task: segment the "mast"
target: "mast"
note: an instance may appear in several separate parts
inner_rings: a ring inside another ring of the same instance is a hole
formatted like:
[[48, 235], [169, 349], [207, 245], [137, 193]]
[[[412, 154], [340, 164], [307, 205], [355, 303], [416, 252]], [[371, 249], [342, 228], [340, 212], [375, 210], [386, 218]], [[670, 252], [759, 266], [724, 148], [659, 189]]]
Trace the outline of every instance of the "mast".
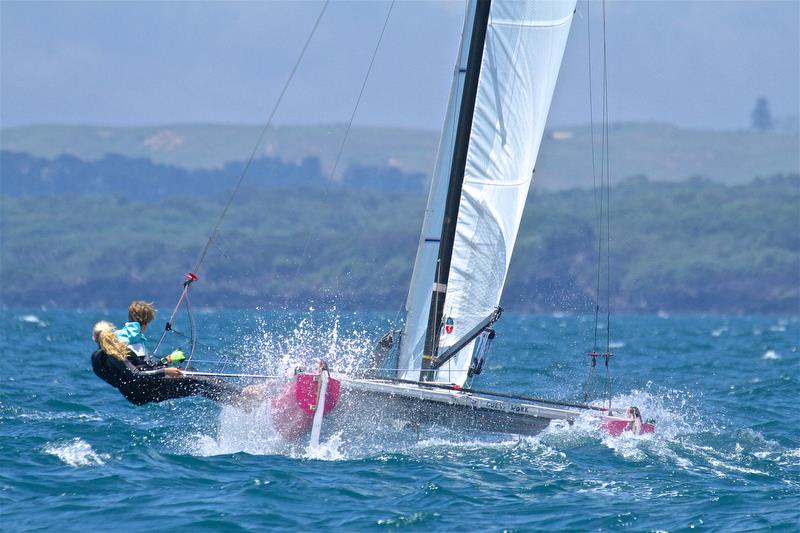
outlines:
[[407, 300], [403, 338], [398, 351], [398, 377], [402, 379], [453, 383], [464, 386], [474, 362], [481, 359], [494, 322], [499, 316], [501, 298], [510, 263], [573, 15], [576, 0], [469, 0], [458, 60], [438, 152]]
[[465, 170], [482, 60], [491, 4], [491, 0], [477, 0], [475, 12], [457, 128], [440, 241], [422, 358], [420, 381], [426, 381], [432, 379], [434, 373], [431, 369], [438, 347], [448, 281]]

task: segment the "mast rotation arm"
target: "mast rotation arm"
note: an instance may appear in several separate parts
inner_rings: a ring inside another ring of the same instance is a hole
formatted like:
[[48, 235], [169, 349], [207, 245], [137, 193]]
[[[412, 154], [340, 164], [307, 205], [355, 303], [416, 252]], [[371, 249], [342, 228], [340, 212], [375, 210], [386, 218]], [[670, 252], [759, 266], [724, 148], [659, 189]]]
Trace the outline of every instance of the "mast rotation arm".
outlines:
[[476, 338], [484, 331], [492, 326], [500, 317], [503, 309], [499, 306], [493, 310], [491, 314], [477, 325], [452, 346], [443, 353], [433, 358], [430, 365], [434, 369], [438, 369], [458, 354], [459, 351]]

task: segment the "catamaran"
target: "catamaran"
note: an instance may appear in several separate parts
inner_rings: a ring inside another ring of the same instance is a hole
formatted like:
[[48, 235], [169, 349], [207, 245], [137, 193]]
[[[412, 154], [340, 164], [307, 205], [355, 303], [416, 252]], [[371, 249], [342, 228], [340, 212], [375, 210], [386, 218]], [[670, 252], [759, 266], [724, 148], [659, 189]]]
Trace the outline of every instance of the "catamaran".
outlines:
[[[313, 442], [318, 442], [323, 416], [340, 404], [378, 401], [393, 413], [413, 424], [424, 423], [453, 426], [460, 429], [530, 435], [540, 432], [556, 419], [570, 423], [589, 411], [597, 414], [599, 422], [614, 435], [636, 425], [637, 431], [653, 431], [652, 424], [635, 423], [634, 417], [614, 416], [609, 406], [603, 407], [472, 388], [466, 382], [481, 372], [495, 333], [493, 325], [501, 318], [501, 296], [532, 179], [557, 78], [576, 6], [576, 0], [468, 0], [460, 47], [405, 308], [403, 328], [384, 337], [378, 345], [391, 360], [392, 373], [367, 377], [339, 373], [322, 365], [316, 373], [302, 373], [273, 401], [274, 419], [280, 433], [290, 439], [311, 430]], [[609, 357], [609, 353], [592, 353], [593, 360]]]
[[[627, 418], [613, 417], [607, 408], [468, 388], [465, 382], [481, 372], [489, 348], [496, 335], [493, 326], [501, 316], [500, 300], [537, 159], [556, 82], [576, 6], [576, 0], [470, 0], [468, 4], [458, 58], [406, 304], [404, 325], [394, 340], [396, 355], [396, 375], [379, 380], [338, 375], [345, 395], [376, 397], [398, 404], [393, 411], [418, 422], [451, 425], [457, 428], [530, 435], [538, 433], [556, 419], [571, 422], [586, 411], [602, 412], [604, 425], [613, 433], [630, 423]], [[652, 431], [652, 425], [645, 423], [642, 431]]]

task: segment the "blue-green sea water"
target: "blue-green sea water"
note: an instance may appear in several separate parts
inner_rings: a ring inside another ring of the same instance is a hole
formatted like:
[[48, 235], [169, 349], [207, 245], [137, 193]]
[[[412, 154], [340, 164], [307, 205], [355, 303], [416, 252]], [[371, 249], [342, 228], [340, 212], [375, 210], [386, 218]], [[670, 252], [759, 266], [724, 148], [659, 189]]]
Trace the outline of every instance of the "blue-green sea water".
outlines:
[[[252, 531], [279, 530], [540, 531], [544, 530], [719, 531], [800, 531], [800, 319], [768, 317], [626, 316], [612, 319], [612, 404], [640, 406], [644, 416], [658, 420], [656, 434], [615, 438], [605, 435], [589, 419], [524, 438], [422, 428], [419, 434], [376, 424], [369, 405], [361, 412], [335, 412], [326, 422], [320, 448], [308, 450], [305, 441], [283, 443], [272, 430], [267, 406], [247, 412], [196, 398], [136, 408], [92, 374], [90, 327], [99, 318], [122, 322], [123, 312], [7, 310], [0, 312], [0, 529], [6, 531]], [[390, 317], [340, 312], [273, 313], [221, 311], [198, 314], [199, 347], [195, 365], [201, 368], [280, 372], [296, 358], [307, 363], [320, 356], [341, 368], [358, 366]], [[504, 315], [486, 367], [473, 386], [581, 401], [593, 331], [593, 317]], [[182, 339], [171, 334], [166, 343], [170, 350]]]

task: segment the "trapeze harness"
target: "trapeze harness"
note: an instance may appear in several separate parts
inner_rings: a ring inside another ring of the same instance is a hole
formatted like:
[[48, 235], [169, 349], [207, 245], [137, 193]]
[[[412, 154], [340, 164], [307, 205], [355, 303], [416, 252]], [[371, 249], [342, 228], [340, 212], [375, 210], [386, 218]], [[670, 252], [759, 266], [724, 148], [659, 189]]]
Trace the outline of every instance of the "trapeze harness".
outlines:
[[235, 403], [240, 397], [241, 389], [236, 385], [216, 378], [200, 377], [175, 377], [167, 376], [164, 371], [167, 366], [159, 361], [139, 356], [130, 351], [126, 360], [120, 360], [97, 349], [91, 357], [93, 371], [96, 375], [119, 390], [122, 395], [131, 403], [138, 405], [197, 395], [223, 403]]

